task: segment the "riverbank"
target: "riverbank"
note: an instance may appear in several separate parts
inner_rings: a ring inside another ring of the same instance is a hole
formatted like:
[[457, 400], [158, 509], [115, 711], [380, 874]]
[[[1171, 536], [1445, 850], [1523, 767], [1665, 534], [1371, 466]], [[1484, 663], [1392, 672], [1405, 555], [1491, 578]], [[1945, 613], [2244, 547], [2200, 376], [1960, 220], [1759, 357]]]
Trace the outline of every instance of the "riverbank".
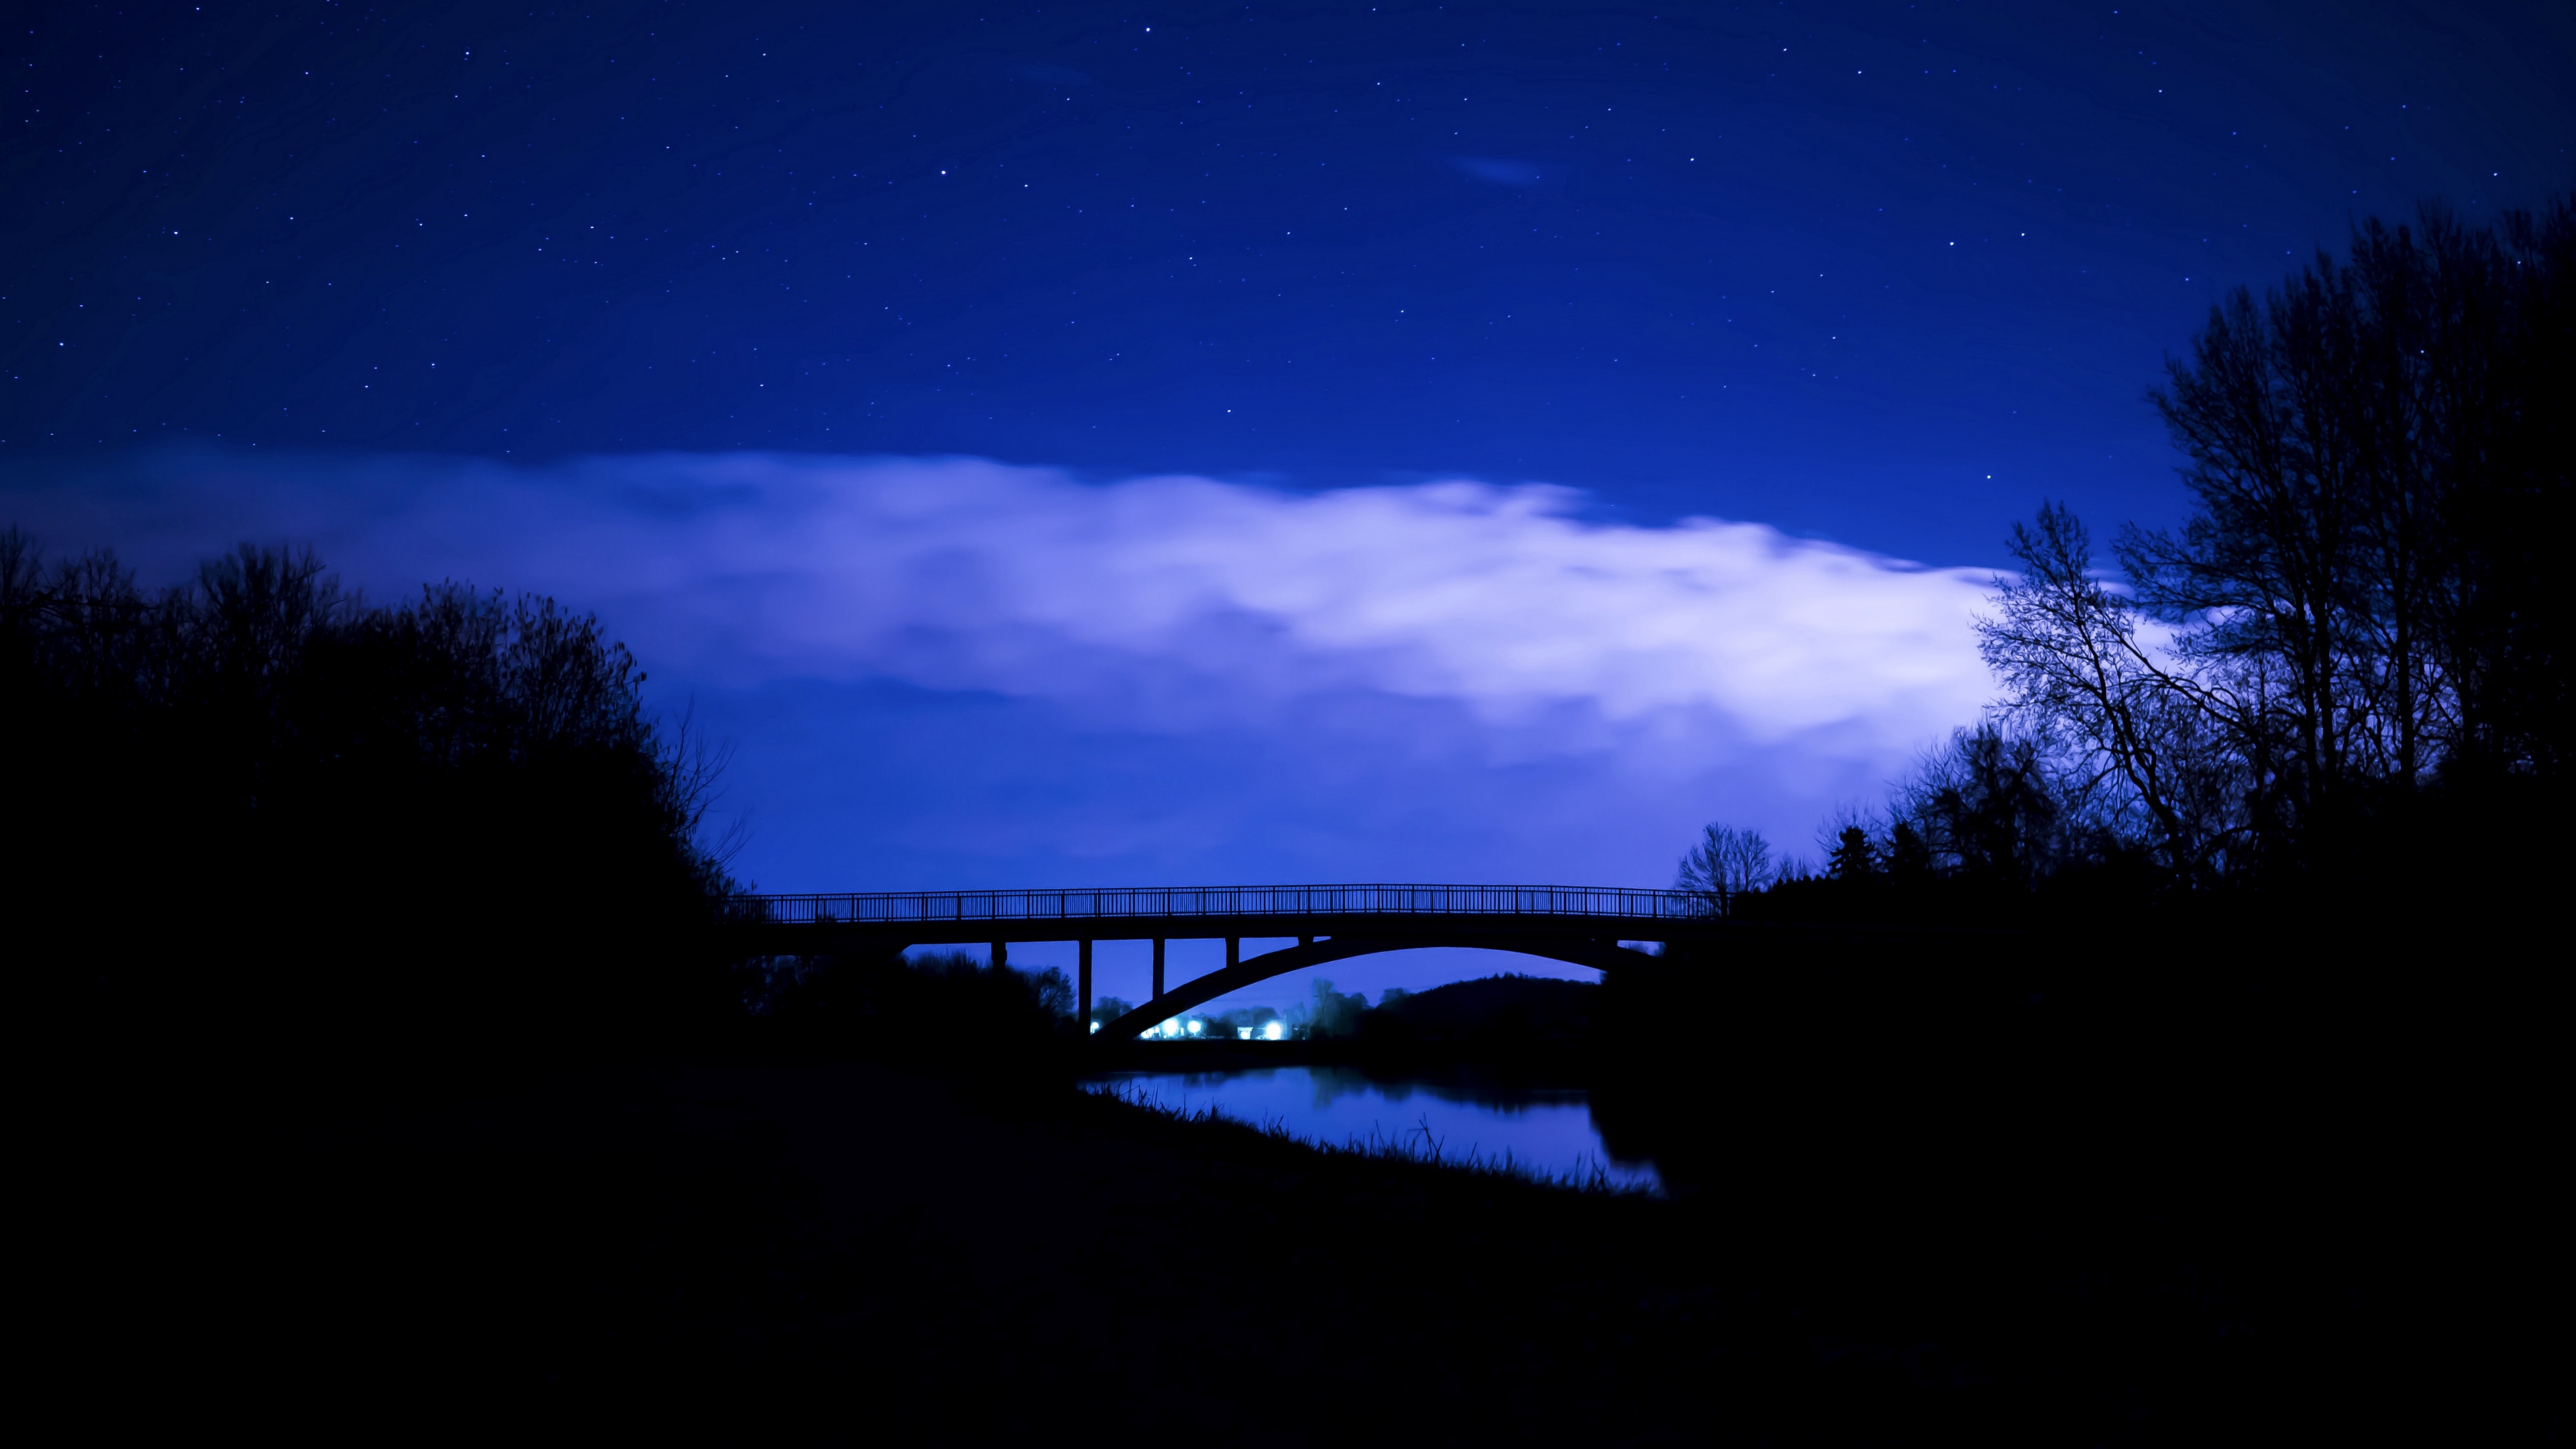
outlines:
[[[1229, 1123], [1183, 1120], [1069, 1089], [1032, 1102], [877, 1066], [771, 1064], [608, 1069], [519, 1080], [417, 1081], [395, 1097], [293, 1102], [223, 1156], [122, 1165], [115, 1213], [80, 1225], [127, 1246], [67, 1335], [76, 1362], [107, 1371], [184, 1346], [179, 1376], [103, 1400], [131, 1414], [163, 1392], [332, 1422], [355, 1403], [438, 1417], [530, 1404], [578, 1417], [717, 1413], [731, 1438], [817, 1430], [827, 1437], [962, 1439], [1071, 1432], [1087, 1423], [1229, 1443], [1305, 1443], [1378, 1435], [1652, 1442], [1676, 1432], [1778, 1431], [1846, 1443], [1994, 1421], [2009, 1396], [1936, 1346], [1839, 1334], [1820, 1351], [1814, 1325], [1667, 1204], [1310, 1149]], [[175, 1221], [139, 1207], [223, 1184]]]
[[530, 1407], [579, 1417], [718, 1413], [732, 1438], [810, 1427], [832, 1437], [950, 1439], [1065, 1432], [1087, 1421], [1230, 1443], [1310, 1443], [1368, 1434], [1649, 1443], [1679, 1434], [1839, 1443], [2050, 1438], [2113, 1413], [2098, 1385], [2036, 1382], [1978, 1333], [1896, 1298], [1862, 1304], [1810, 1273], [1803, 1246], [1740, 1236], [1703, 1211], [1305, 1148], [1229, 1123], [1185, 1121], [1067, 1090], [1038, 1101], [998, 1099], [931, 1077], [847, 1064], [606, 1069], [517, 1080], [416, 1080], [396, 1096], [273, 1101], [265, 1120], [236, 1120], [216, 1152], [93, 1164], [91, 1209], [65, 1225], [90, 1273], [58, 1343], [97, 1383], [108, 1419], [198, 1401], [318, 1425], [396, 1409], [403, 1423]]
[[[56, 1181], [73, 1205], [53, 1235], [85, 1275], [57, 1338], [109, 1417], [195, 1403], [345, 1425], [348, 1411], [474, 1421], [499, 1406], [582, 1421], [712, 1414], [722, 1435], [956, 1439], [1071, 1432], [1092, 1423], [1227, 1443], [1303, 1443], [1361, 1437], [1654, 1443], [1681, 1437], [1812, 1443], [2212, 1443], [2346, 1438], [2405, 1409], [2401, 1364], [2448, 1385], [2471, 1353], [2507, 1383], [2451, 1415], [2496, 1414], [2537, 1366], [2492, 1351], [2515, 1340], [2422, 1294], [2422, 1244], [2350, 1241], [2378, 1211], [2327, 1224], [2295, 1202], [2214, 1218], [2145, 1183], [2059, 1182], [2052, 1164], [1963, 1151], [1947, 1173], [1916, 1157], [1834, 1159], [1852, 1123], [1763, 1103], [1789, 1132], [1737, 1133], [1730, 1166], [1682, 1201], [1577, 1192], [1301, 1146], [1232, 1123], [1183, 1120], [1082, 1093], [853, 1064], [733, 1062], [503, 1076], [423, 1073], [369, 1093], [282, 1082], [260, 1100], [139, 1103]], [[2461, 1243], [2454, 1276], [2492, 1268]], [[2098, 1151], [2127, 1151], [2115, 1122]]]
[[[1094, 1423], [1231, 1444], [1350, 1439], [2158, 1444], [2547, 1439], [2555, 1342], [2527, 1329], [2562, 1298], [2552, 991], [2500, 970], [2428, 988], [2413, 952], [2293, 956], [2268, 976], [2227, 963], [2007, 960], [1977, 972], [1919, 959], [1758, 963], [1600, 988], [1606, 1045], [1585, 1109], [1617, 1159], [1652, 1161], [1667, 1198], [1588, 1193], [1302, 1146], [1229, 1122], [1181, 1120], [1081, 1091], [1085, 1043], [1060, 1032], [925, 1037], [856, 1009], [663, 1064], [473, 1072], [419, 1055], [296, 1060], [202, 1050], [186, 1072], [108, 1040], [44, 1082], [36, 1248], [70, 1286], [31, 1311], [95, 1423], [172, 1407], [344, 1428], [387, 1411], [473, 1422], [717, 1414], [714, 1436], [969, 1440], [1076, 1432]], [[1363, 1043], [1138, 1044], [1150, 1064], [1318, 1061]]]

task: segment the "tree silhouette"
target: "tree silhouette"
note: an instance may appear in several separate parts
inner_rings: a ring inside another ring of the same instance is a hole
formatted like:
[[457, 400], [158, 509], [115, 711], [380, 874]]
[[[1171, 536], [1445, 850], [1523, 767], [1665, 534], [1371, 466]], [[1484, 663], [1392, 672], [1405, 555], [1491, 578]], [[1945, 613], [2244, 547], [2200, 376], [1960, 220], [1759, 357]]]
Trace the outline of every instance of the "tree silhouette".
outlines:
[[1740, 897], [1768, 886], [1775, 874], [1769, 842], [1753, 830], [1713, 823], [1704, 827], [1701, 839], [1684, 854], [1677, 869], [1676, 889], [1696, 894], [1711, 915], [1729, 915]]
[[1837, 834], [1834, 845], [1827, 858], [1827, 877], [1838, 881], [1856, 882], [1869, 880], [1879, 874], [1879, 851], [1864, 826], [1852, 824], [1843, 827]]
[[[699, 837], [719, 759], [645, 714], [637, 663], [590, 618], [545, 601], [437, 584], [401, 607], [372, 606], [338, 585], [309, 550], [244, 548], [204, 564], [187, 584], [148, 594], [105, 552], [50, 564], [20, 531], [0, 531], [0, 716], [11, 757], [27, 764], [22, 805], [49, 830], [9, 832], [7, 876], [29, 907], [14, 913], [26, 948], [39, 957], [81, 959], [70, 1016], [143, 1012], [167, 1041], [365, 1056], [393, 1047], [450, 1050], [641, 1041], [725, 1018], [736, 998], [712, 940], [732, 893], [718, 850]], [[209, 943], [250, 943], [221, 970], [205, 965]]]
[[1980, 623], [1984, 655], [2007, 689], [2004, 713], [2083, 801], [2089, 824], [2146, 849], [2171, 880], [2194, 886], [2232, 875], [2352, 869], [2410, 829], [2425, 794], [2560, 789], [2567, 743], [2567, 600], [2549, 552], [2569, 502], [2576, 340], [2576, 208], [2565, 198], [2475, 229], [2428, 205], [2413, 228], [2362, 223], [2343, 262], [2322, 253], [2259, 301], [2243, 289], [2218, 308], [2152, 398], [2183, 456], [2196, 509], [2178, 530], [2124, 529], [2114, 550], [2126, 589], [2097, 576], [2083, 525], [2054, 504], [2011, 536], [2023, 576], [2000, 587], [1998, 616]]
[[2025, 568], [2021, 578], [1998, 583], [1998, 615], [1977, 621], [1982, 656], [2008, 692], [2007, 714], [2058, 747], [2084, 794], [2103, 800], [2117, 831], [2154, 842], [2166, 867], [2186, 880], [2204, 877], [2246, 827], [2236, 806], [2244, 791], [2238, 746], [2261, 737], [2237, 693], [2224, 682], [2205, 681], [2147, 642], [2136, 606], [2096, 576], [2087, 531], [2070, 511], [2044, 503], [2034, 525], [2014, 524], [2008, 547]]

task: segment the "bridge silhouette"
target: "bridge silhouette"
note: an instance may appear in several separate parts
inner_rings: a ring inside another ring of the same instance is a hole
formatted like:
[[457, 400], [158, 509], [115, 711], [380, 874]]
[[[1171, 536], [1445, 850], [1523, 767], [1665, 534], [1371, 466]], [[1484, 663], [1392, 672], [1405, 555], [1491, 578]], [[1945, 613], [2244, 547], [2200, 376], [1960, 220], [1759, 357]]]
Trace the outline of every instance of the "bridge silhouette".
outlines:
[[[1079, 1014], [1091, 1015], [1093, 943], [1104, 940], [1149, 940], [1153, 946], [1153, 997], [1099, 1031], [1103, 1041], [1125, 1040], [1210, 1000], [1285, 972], [1363, 955], [1427, 947], [1468, 947], [1520, 953], [1609, 971], [1658, 959], [1623, 943], [1706, 939], [1728, 930], [1706, 896], [1693, 892], [1602, 887], [1365, 884], [753, 895], [753, 951], [760, 955], [881, 954], [921, 945], [988, 945], [995, 963], [1005, 964], [1011, 943], [1077, 942]], [[1166, 985], [1166, 943], [1175, 939], [1224, 939], [1226, 966], [1185, 982]], [[1245, 939], [1294, 939], [1298, 944], [1244, 958], [1240, 946]]]

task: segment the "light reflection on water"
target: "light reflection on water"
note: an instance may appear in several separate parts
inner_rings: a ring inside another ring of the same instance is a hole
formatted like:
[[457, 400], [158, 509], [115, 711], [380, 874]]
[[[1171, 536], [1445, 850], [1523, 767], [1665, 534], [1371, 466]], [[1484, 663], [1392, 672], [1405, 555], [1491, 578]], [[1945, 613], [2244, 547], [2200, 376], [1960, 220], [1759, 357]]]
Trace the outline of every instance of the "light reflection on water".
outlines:
[[1521, 1089], [1418, 1080], [1375, 1081], [1354, 1068], [1328, 1066], [1298, 1066], [1206, 1073], [1136, 1071], [1104, 1074], [1094, 1080], [1099, 1086], [1167, 1108], [1192, 1112], [1212, 1108], [1221, 1115], [1256, 1127], [1279, 1126], [1301, 1139], [1331, 1147], [1396, 1142], [1416, 1155], [1491, 1165], [1507, 1161], [1542, 1177], [1590, 1180], [1597, 1169], [1615, 1186], [1658, 1190], [1659, 1182], [1651, 1163], [1613, 1159], [1593, 1122], [1587, 1093], [1578, 1089]]

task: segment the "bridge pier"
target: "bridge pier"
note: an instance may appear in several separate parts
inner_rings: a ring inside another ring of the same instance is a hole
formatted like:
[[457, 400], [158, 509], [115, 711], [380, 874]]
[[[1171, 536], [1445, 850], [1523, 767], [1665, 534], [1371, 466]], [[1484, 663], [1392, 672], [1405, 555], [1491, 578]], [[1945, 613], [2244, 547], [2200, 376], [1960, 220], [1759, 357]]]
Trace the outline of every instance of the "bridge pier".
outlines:
[[1007, 943], [998, 940], [991, 943], [990, 954], [990, 964], [997, 969], [1007, 966]]
[[1166, 939], [1154, 938], [1152, 942], [1152, 999], [1158, 999], [1165, 994]]
[[1240, 965], [1240, 937], [1230, 936], [1226, 938], [1226, 969], [1232, 969]]
[[1077, 1023], [1088, 1023], [1093, 995], [1093, 942], [1087, 939], [1078, 941], [1078, 994], [1079, 998]]

